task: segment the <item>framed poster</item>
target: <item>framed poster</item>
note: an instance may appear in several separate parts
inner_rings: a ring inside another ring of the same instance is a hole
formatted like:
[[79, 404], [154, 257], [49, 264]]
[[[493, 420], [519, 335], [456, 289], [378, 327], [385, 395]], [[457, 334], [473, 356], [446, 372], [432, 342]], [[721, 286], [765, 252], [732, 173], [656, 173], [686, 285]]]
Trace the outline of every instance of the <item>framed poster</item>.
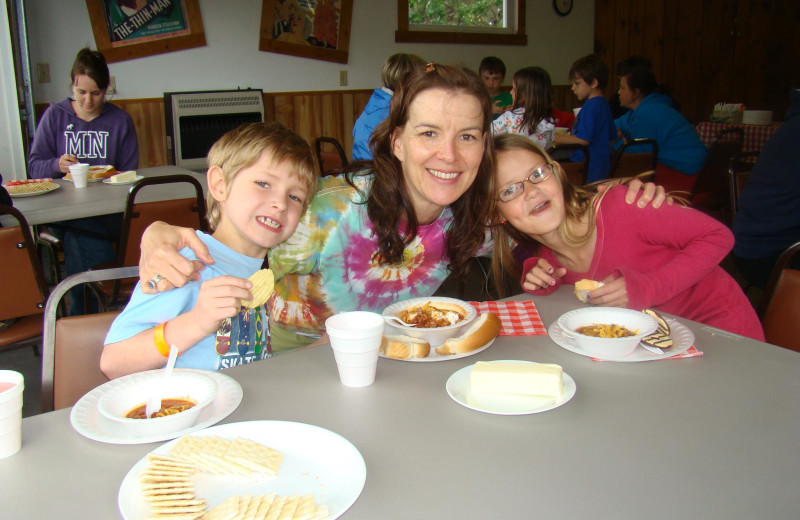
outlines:
[[105, 57], [107, 62], [113, 62], [187, 49], [206, 45], [202, 20], [199, 8], [199, 0], [86, 0], [88, 10], [97, 48]]
[[352, 12], [352, 0], [262, 0], [261, 26], [259, 44], [259, 50], [347, 64]]

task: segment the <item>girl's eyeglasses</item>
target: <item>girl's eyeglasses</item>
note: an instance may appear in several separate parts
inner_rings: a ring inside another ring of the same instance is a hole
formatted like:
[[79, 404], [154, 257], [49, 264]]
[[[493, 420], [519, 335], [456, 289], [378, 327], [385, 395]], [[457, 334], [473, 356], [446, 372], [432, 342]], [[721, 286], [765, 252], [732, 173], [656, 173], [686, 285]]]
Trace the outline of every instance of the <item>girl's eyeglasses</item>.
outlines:
[[532, 184], [537, 184], [549, 178], [553, 174], [554, 166], [551, 162], [532, 171], [528, 177], [522, 181], [515, 183], [500, 191], [497, 198], [503, 202], [508, 202], [520, 196], [524, 191], [524, 184], [526, 180]]

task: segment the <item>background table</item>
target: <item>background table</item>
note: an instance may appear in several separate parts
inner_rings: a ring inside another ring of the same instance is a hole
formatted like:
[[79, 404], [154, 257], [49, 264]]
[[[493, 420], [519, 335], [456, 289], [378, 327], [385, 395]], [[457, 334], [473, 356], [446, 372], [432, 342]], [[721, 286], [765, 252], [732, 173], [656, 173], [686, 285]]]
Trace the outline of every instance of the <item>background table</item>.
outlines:
[[[298, 351], [225, 371], [243, 384], [244, 398], [239, 408], [223, 422], [275, 419], [315, 424], [344, 436], [360, 450], [367, 464], [367, 481], [360, 497], [343, 519], [589, 518], [594, 519], [797, 519], [800, 503], [797, 491], [800, 480], [800, 354], [685, 321], [694, 330], [702, 357], [639, 363], [596, 362], [559, 347], [546, 336], [499, 337], [491, 348], [474, 356], [445, 362], [417, 363], [380, 359], [375, 384], [362, 389], [340, 386], [332, 352], [325, 346]], [[4, 518], [116, 518], [118, 487], [131, 466], [158, 444], [123, 447], [84, 439], [70, 428], [68, 409], [23, 420], [23, 448], [17, 455], [0, 461], [0, 502]], [[569, 403], [550, 412], [523, 416], [494, 416], [464, 408], [449, 398], [444, 384], [452, 373], [479, 360], [516, 359], [558, 363], [576, 380], [577, 393]], [[552, 295], [533, 299], [547, 326], [563, 312], [581, 306], [566, 286]]]
[[743, 152], [759, 152], [775, 131], [780, 127], [782, 123], [777, 122], [767, 125], [734, 124], [705, 122], [700, 122], [695, 128], [704, 144], [708, 147], [710, 147], [714, 139], [724, 130], [732, 128], [742, 128], [744, 132]]
[[[124, 212], [126, 199], [132, 185], [112, 185], [101, 182], [90, 182], [85, 189], [75, 189], [72, 182], [61, 179], [54, 180], [62, 188], [46, 194], [30, 197], [18, 197], [13, 199], [14, 207], [21, 211], [30, 225], [42, 224], [61, 221]], [[192, 186], [184, 185], [158, 185], [145, 189], [137, 197], [137, 201], [148, 202], [195, 196]], [[207, 189], [206, 176], [180, 167], [170, 165], [136, 170], [138, 174], [147, 177], [183, 174], [188, 174], [200, 181], [205, 191]]]

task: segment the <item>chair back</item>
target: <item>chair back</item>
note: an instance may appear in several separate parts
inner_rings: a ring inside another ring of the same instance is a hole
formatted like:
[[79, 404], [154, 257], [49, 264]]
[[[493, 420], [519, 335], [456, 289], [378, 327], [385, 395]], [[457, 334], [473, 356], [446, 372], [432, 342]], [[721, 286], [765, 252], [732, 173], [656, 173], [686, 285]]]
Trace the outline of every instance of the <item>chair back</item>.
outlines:
[[[646, 138], [631, 139], [618, 149], [611, 157], [611, 165], [609, 174], [609, 178], [622, 178], [633, 177], [656, 168], [658, 156], [658, 144], [655, 140]], [[651, 151], [644, 153], [625, 153], [633, 146], [650, 146]]]
[[587, 145], [575, 144], [560, 144], [552, 146], [550, 152], [566, 150], [581, 150], [583, 153], [583, 162], [560, 162], [560, 164], [570, 182], [576, 186], [583, 186], [587, 183], [589, 162], [590, 153]]
[[759, 305], [759, 314], [762, 320], [766, 341], [785, 348], [800, 352], [800, 270], [792, 269], [791, 265], [800, 251], [800, 242], [788, 247], [778, 259]]
[[738, 209], [738, 199], [742, 192], [749, 178], [752, 169], [755, 163], [749, 159], [759, 157], [759, 151], [753, 151], [751, 152], [743, 152], [733, 159], [730, 164], [728, 182], [730, 214], [730, 226], [732, 226]]
[[18, 319], [8, 327], [0, 330], [0, 347], [22, 346], [18, 343], [36, 339], [35, 351], [38, 347], [38, 340], [42, 333], [42, 316], [49, 293], [48, 286], [37, 253], [35, 243], [26, 220], [20, 211], [8, 205], [0, 205], [0, 215], [6, 215], [10, 219], [16, 220], [16, 225], [0, 228], [0, 320]]
[[42, 365], [42, 411], [45, 412], [74, 405], [81, 396], [108, 380], [98, 366], [106, 335], [113, 320], [119, 312], [74, 316], [58, 319], [57, 314], [58, 304], [66, 293], [76, 285], [129, 278], [138, 276], [138, 266], [126, 267], [84, 272], [68, 277], [54, 288], [45, 308]]
[[731, 128], [722, 131], [713, 141], [703, 168], [697, 174], [697, 178], [692, 188], [692, 197], [693, 202], [698, 194], [707, 194], [718, 197], [727, 193], [729, 188], [729, 172], [731, 165], [731, 161], [741, 153], [744, 139], [744, 131], [740, 128]]
[[332, 137], [322, 136], [315, 139], [314, 145], [316, 158], [320, 176], [333, 175], [341, 172], [348, 166], [349, 161], [343, 147], [338, 140]]

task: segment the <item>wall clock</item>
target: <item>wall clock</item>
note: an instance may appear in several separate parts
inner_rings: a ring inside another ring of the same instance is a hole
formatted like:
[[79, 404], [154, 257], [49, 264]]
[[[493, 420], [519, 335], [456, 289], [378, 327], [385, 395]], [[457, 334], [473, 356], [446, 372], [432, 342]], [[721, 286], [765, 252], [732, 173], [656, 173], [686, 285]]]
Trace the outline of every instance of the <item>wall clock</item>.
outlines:
[[567, 16], [571, 11], [573, 7], [573, 0], [553, 0], [553, 6], [558, 15], [563, 16]]

